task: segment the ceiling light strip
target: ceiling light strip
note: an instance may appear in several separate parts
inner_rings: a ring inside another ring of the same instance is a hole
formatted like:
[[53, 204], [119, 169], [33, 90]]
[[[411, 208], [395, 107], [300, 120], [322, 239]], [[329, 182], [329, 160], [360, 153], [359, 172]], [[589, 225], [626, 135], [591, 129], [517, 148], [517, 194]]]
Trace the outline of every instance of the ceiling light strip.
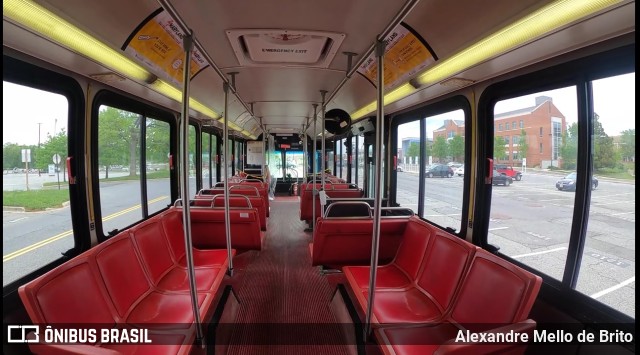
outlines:
[[[534, 39], [621, 2], [621, 0], [559, 0], [540, 9], [487, 37], [468, 48], [445, 60], [417, 76], [417, 82], [422, 86], [432, 85], [461, 72], [471, 67], [498, 55], [502, 54]], [[384, 96], [384, 104], [387, 105], [411, 94], [415, 91], [404, 88], [408, 83]], [[351, 113], [352, 120], [356, 120], [376, 110], [376, 103], [375, 101]]]

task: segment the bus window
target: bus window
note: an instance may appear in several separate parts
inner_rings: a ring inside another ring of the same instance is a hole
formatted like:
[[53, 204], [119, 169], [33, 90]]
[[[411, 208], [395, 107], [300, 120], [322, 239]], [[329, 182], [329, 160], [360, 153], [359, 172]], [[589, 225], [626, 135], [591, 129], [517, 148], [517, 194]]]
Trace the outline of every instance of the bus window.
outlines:
[[[524, 122], [524, 127], [518, 132], [508, 131], [495, 132], [493, 154], [495, 173], [502, 175], [493, 179], [488, 242], [500, 247], [500, 252], [561, 281], [564, 271], [572, 225], [575, 195], [566, 191], [569, 187], [558, 188], [556, 182], [576, 168], [577, 148], [562, 144], [572, 135], [568, 132], [577, 133], [577, 88], [573, 86], [497, 102], [494, 108], [494, 123], [516, 120]], [[518, 136], [508, 143], [503, 139], [507, 135]], [[539, 133], [541, 124], [547, 134], [540, 137]]]
[[74, 247], [74, 240], [69, 202], [69, 192], [65, 168], [68, 142], [67, 131], [67, 117], [69, 117], [69, 104], [66, 96], [3, 81], [3, 206], [12, 206], [4, 208], [3, 219], [3, 286], [12, 282], [61, 257], [61, 254]]
[[197, 170], [196, 135], [196, 127], [190, 124], [189, 126], [188, 139], [189, 143], [188, 156], [189, 163], [188, 167], [189, 171], [189, 194], [190, 198], [194, 198], [198, 191], [198, 185], [197, 181], [198, 177], [196, 176]]
[[144, 217], [141, 207], [140, 158], [140, 126], [143, 119], [142, 115], [113, 107], [101, 105], [99, 109], [98, 124], [98, 163], [100, 167], [99, 184], [102, 219], [102, 230], [105, 235], [110, 231], [123, 228], [140, 220]]
[[418, 213], [419, 197], [418, 189], [419, 183], [420, 145], [421, 136], [415, 136], [415, 132], [420, 132], [420, 121], [417, 120], [399, 125], [397, 131], [397, 142], [398, 146], [397, 153], [397, 194], [396, 201], [403, 207], [411, 208], [416, 214]]
[[[462, 210], [464, 186], [462, 178], [455, 173], [458, 167], [462, 166], [465, 156], [465, 113], [460, 109], [425, 118], [426, 132], [426, 155], [424, 171], [425, 181], [424, 213], [421, 217], [441, 226], [452, 228], [457, 231], [461, 231]], [[413, 132], [420, 132], [419, 127]], [[398, 187], [402, 185], [399, 180]]]
[[[593, 148], [593, 177], [591, 181], [591, 196], [586, 237], [576, 290], [617, 310], [635, 318], [635, 122], [635, 73], [630, 74], [597, 80], [592, 83], [594, 104], [594, 129], [592, 138]], [[571, 136], [574, 132], [570, 128], [565, 150], [575, 149]]]
[[[357, 179], [356, 174], [358, 166], [357, 154], [358, 136], [355, 136], [351, 137], [351, 151], [350, 155], [351, 163], [351, 177], [349, 181], [349, 183], [356, 183]], [[349, 159], [349, 157], [346, 158]]]
[[169, 123], [151, 118], [147, 118], [146, 123], [146, 164], [147, 168], [146, 177], [148, 214], [152, 214], [159, 211], [165, 207], [168, 202], [168, 198], [171, 194], [170, 183], [170, 174], [168, 162], [168, 157], [170, 153], [170, 127]]
[[203, 131], [202, 136], [202, 149], [201, 153], [202, 159], [202, 171], [203, 187], [208, 188], [213, 187], [217, 181], [216, 174], [217, 164], [216, 160], [217, 144], [217, 136], [211, 134]]
[[364, 179], [365, 173], [364, 169], [365, 161], [364, 136], [359, 136], [357, 142], [357, 169], [356, 173], [357, 177], [357, 184], [360, 188], [364, 188]]

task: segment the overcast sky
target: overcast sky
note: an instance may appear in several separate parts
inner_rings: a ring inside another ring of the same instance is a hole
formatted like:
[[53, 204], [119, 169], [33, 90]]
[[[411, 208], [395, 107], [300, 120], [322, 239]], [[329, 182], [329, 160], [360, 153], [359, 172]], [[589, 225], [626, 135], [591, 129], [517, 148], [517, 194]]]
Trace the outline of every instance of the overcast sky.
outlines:
[[[40, 130], [41, 143], [47, 140], [47, 133], [51, 134], [67, 128], [68, 110], [68, 104], [65, 97], [9, 83], [3, 81], [3, 143], [38, 144], [38, 123], [42, 123]], [[595, 111], [600, 115], [600, 119], [606, 133], [611, 136], [619, 135], [621, 131], [628, 129], [635, 128], [635, 73], [606, 79], [594, 82]], [[566, 117], [569, 124], [576, 121], [576, 98], [575, 87], [534, 94], [500, 102], [496, 105], [495, 112], [500, 113], [533, 106], [535, 102], [535, 97], [543, 95], [553, 97], [553, 102]], [[445, 119], [463, 119], [462, 110], [432, 117], [427, 120], [427, 136], [431, 139], [433, 130], [441, 126]], [[400, 138], [419, 136], [419, 125], [418, 121], [400, 126], [399, 133]]]

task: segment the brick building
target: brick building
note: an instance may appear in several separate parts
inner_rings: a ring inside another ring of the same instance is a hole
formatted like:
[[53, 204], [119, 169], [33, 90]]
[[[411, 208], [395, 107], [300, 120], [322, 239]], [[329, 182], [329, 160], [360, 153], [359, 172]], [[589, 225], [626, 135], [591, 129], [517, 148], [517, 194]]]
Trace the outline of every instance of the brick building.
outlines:
[[[496, 159], [496, 163], [504, 163], [514, 166], [522, 166], [522, 152], [518, 150], [522, 136], [522, 131], [524, 130], [528, 146], [526, 161], [527, 167], [537, 167], [546, 168], [550, 166], [561, 167], [560, 149], [562, 142], [562, 137], [566, 129], [566, 118], [553, 103], [552, 98], [547, 96], [539, 96], [535, 98], [535, 105], [499, 114], [494, 116], [494, 136], [503, 138], [505, 143], [504, 147], [506, 159]], [[434, 141], [439, 135], [451, 140], [456, 134], [464, 137], [464, 120], [446, 120], [442, 126], [433, 131]]]

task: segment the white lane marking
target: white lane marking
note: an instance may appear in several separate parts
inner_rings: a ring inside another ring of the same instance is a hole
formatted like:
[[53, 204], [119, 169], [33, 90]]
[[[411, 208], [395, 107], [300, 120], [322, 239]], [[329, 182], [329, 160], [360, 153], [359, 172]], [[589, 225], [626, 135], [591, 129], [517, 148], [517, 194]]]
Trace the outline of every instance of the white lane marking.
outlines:
[[10, 223], [14, 223], [24, 219], [27, 219], [27, 217], [23, 217], [10, 221], [8, 222]]
[[558, 251], [565, 250], [568, 248], [566, 247], [561, 247], [553, 249], [543, 251], [530, 253], [511, 256], [511, 258], [518, 258], [530, 256], [539, 255], [554, 252]]
[[606, 289], [590, 295], [590, 297], [596, 299], [602, 296], [612, 292], [616, 290], [626, 286], [634, 282], [635, 282], [635, 276], [632, 277], [618, 284]]
[[488, 229], [488, 231], [492, 231], [499, 230], [507, 229], [510, 227], [495, 227], [497, 228], [492, 228]]

